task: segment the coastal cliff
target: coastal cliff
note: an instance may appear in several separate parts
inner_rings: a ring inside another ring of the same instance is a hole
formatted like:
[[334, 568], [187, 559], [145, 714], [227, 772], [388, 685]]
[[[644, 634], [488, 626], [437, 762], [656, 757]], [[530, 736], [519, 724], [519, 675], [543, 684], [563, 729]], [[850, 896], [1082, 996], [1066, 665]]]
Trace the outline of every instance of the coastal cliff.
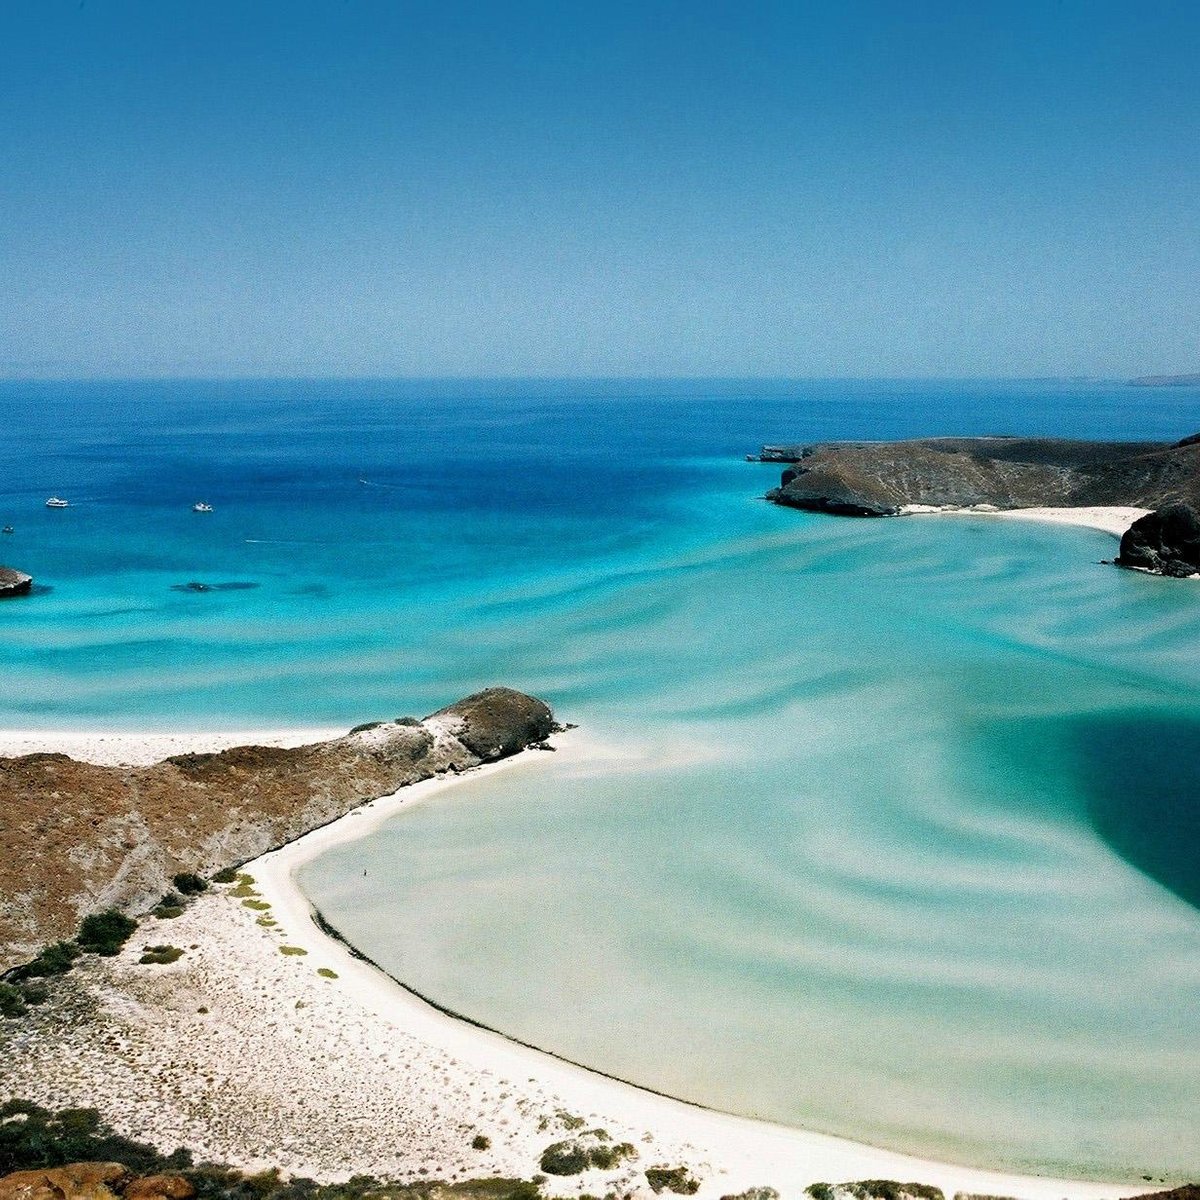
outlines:
[[164, 895], [177, 872], [206, 875], [264, 853], [339, 817], [360, 804], [437, 774], [464, 770], [542, 742], [556, 727], [550, 708], [541, 701], [507, 688], [490, 688], [419, 720], [404, 719], [363, 726], [335, 740], [291, 748], [244, 746], [210, 754], [184, 754], [147, 767], [108, 767], [77, 761], [62, 754], [36, 754], [0, 759], [0, 844], [0, 971], [27, 960], [43, 943], [73, 935], [81, 917], [112, 906], [132, 914], [147, 911]]
[[894, 442], [842, 442], [763, 447], [760, 460], [788, 464], [777, 487], [766, 496], [774, 503], [807, 510], [859, 516], [897, 516], [906, 506], [967, 507], [987, 504], [998, 508], [1119, 506], [1151, 509], [1184, 502], [1200, 509], [1200, 441], [1190, 437], [1174, 443], [1136, 442], [1095, 442], [1059, 439], [986, 437], [918, 439]]

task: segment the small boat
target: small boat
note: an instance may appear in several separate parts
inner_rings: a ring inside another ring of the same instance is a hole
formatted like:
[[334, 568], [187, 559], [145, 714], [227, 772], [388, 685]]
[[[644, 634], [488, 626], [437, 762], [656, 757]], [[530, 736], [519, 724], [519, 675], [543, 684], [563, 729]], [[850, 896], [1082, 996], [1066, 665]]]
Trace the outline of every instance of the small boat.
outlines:
[[15, 531], [13, 525], [5, 525], [1, 532], [6, 535], [12, 535]]
[[52, 496], [46, 500], [45, 505], [48, 508], [63, 509], [69, 507], [69, 502], [56, 496]]
[[192, 511], [198, 513], [211, 513], [214, 511], [211, 505], [204, 502], [197, 502], [192, 507]]

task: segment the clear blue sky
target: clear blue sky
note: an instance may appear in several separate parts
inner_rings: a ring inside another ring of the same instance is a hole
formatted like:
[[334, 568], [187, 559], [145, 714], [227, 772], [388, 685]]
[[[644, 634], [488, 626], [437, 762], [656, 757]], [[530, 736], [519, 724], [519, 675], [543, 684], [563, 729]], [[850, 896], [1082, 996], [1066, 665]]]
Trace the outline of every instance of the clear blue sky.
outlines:
[[0, 374], [1085, 375], [1200, 370], [1200, 4], [1193, 0], [987, 2], [593, 3], [145, 0], [5, 0], [0, 6]]

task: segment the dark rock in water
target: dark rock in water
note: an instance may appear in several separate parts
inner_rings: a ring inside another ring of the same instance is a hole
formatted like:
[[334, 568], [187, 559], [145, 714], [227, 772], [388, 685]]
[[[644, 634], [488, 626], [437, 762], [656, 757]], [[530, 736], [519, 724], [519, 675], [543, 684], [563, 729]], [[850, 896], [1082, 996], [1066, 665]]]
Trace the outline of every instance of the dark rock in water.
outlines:
[[24, 573], [11, 568], [0, 566], [0, 599], [28, 594], [31, 590], [33, 585], [32, 577]]
[[259, 587], [260, 583], [249, 581], [234, 581], [211, 584], [198, 581], [191, 581], [186, 584], [172, 585], [171, 591], [183, 592], [236, 591], [255, 589]]
[[1200, 505], [1200, 440], [1189, 438], [1180, 443], [1114, 443], [1011, 437], [917, 439], [897, 442], [850, 442], [762, 447], [761, 460], [788, 463], [779, 486], [766, 497], [777, 504], [814, 511], [857, 516], [896, 516], [907, 505], [959, 508], [987, 505], [1005, 509], [1045, 506], [1064, 507], [1110, 506], [1152, 508], [1179, 502]]
[[1181, 578], [1200, 573], [1200, 515], [1188, 504], [1174, 504], [1154, 511], [1134, 522], [1122, 537], [1119, 554], [1115, 561], [1118, 565]]

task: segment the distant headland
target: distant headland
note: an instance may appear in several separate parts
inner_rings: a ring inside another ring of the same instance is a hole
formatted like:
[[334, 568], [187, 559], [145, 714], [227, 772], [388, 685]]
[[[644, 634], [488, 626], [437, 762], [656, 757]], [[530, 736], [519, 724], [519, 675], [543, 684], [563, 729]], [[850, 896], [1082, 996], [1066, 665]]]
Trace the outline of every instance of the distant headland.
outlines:
[[1200, 373], [1192, 373], [1190, 374], [1164, 375], [1152, 375], [1137, 377], [1128, 381], [1130, 386], [1143, 387], [1200, 387]]

